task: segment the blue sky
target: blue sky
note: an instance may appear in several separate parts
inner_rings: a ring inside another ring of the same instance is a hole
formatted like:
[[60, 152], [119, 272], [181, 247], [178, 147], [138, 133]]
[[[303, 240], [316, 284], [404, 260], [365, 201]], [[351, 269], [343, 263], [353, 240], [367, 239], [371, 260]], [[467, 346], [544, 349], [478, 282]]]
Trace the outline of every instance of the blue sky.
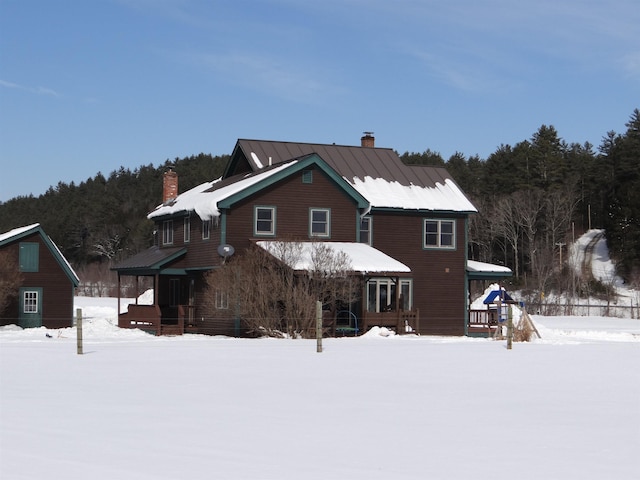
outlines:
[[262, 0], [209, 1], [201, 0], [0, 0], [0, 202], [19, 195], [40, 194], [59, 182], [78, 183], [100, 172], [106, 175], [122, 166], [131, 168], [200, 153], [230, 154], [238, 138], [249, 138], [357, 145], [363, 131], [375, 131], [376, 145], [409, 152], [437, 151], [446, 159], [456, 151], [485, 158], [502, 145], [529, 139], [542, 124], [554, 126], [565, 141], [598, 145], [610, 129], [622, 134], [634, 108], [640, 108], [640, 8], [636, 0], [545, 0], [529, 1], [493, 0]]

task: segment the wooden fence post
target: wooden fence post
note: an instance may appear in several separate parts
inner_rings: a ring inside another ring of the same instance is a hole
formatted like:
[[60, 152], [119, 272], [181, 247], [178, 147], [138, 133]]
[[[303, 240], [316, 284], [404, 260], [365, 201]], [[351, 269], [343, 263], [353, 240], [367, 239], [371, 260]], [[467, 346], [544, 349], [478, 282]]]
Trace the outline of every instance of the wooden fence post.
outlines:
[[513, 322], [512, 305], [510, 304], [508, 305], [507, 326], [507, 349], [512, 349], [513, 335]]
[[317, 348], [317, 352], [320, 353], [322, 352], [322, 304], [320, 301], [316, 301], [316, 330]]
[[76, 310], [76, 316], [77, 338], [77, 354], [82, 356], [83, 352], [83, 344], [82, 321], [82, 311], [79, 307]]

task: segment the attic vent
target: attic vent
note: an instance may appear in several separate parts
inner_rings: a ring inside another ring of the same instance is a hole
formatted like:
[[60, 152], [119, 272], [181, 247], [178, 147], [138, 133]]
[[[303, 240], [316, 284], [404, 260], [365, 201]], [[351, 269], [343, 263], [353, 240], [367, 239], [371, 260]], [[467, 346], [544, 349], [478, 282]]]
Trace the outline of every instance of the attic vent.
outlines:
[[302, 182], [306, 184], [310, 184], [313, 183], [313, 171], [311, 170], [304, 170], [302, 174]]

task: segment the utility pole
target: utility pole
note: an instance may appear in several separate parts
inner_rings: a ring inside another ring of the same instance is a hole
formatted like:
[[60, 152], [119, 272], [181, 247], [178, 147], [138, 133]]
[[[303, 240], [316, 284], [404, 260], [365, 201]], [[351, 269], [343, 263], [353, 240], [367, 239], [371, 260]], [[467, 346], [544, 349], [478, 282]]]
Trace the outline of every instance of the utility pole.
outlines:
[[562, 259], [562, 248], [567, 244], [564, 242], [556, 242], [555, 245], [560, 247], [560, 266], [562, 267], [563, 262]]

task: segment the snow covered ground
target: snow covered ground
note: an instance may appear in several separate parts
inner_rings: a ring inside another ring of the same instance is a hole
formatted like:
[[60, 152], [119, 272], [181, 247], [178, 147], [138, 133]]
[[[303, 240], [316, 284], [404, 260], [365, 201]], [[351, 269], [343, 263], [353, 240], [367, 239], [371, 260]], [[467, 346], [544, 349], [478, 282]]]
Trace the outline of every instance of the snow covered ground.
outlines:
[[84, 310], [84, 355], [76, 355], [76, 330], [0, 328], [0, 479], [214, 479], [467, 479], [471, 478], [568, 479], [637, 478], [640, 466], [640, 320], [582, 317], [533, 317], [543, 339], [506, 349], [505, 342], [486, 339], [401, 336], [382, 336], [378, 330], [359, 338], [324, 339], [324, 351], [317, 354], [315, 340], [254, 340], [192, 335], [157, 338], [138, 331], [117, 329], [115, 300], [77, 297], [77, 306]]
[[197, 479], [395, 479], [636, 479], [640, 472], [640, 320], [598, 317], [532, 317], [543, 338], [507, 349], [504, 341], [467, 338], [396, 336], [378, 328], [359, 338], [324, 339], [324, 352], [316, 353], [316, 340], [248, 339], [186, 335], [179, 337], [154, 337], [139, 331], [116, 328], [116, 299], [78, 297], [75, 305], [83, 310], [84, 355], [76, 355], [76, 330], [21, 329], [14, 326], [0, 328], [0, 479], [116, 479], [120, 480]]

